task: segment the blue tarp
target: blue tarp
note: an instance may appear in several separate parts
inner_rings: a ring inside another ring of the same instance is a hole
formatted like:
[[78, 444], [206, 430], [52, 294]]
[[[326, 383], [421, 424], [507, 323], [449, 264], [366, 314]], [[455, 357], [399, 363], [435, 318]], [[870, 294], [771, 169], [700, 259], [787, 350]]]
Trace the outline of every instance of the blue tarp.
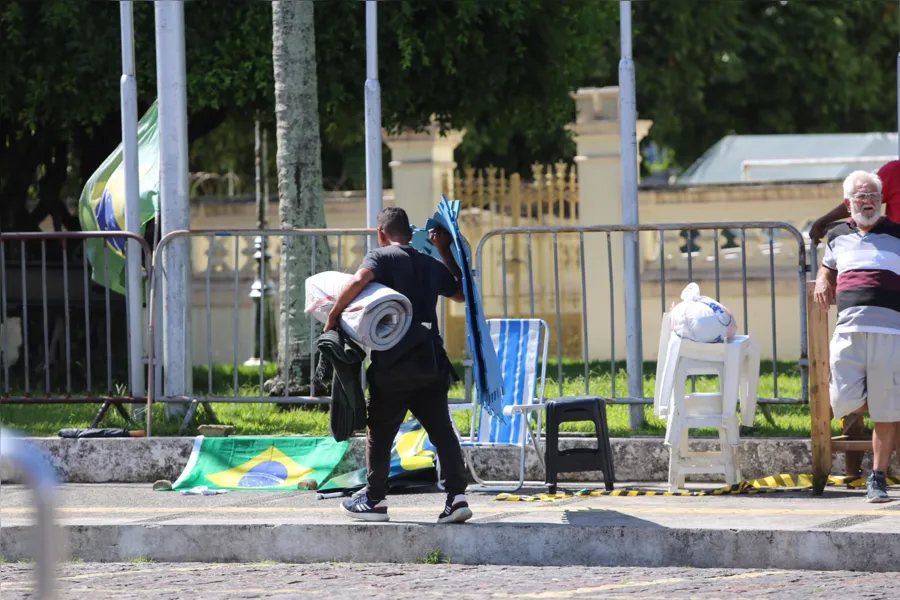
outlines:
[[471, 268], [470, 248], [458, 227], [459, 201], [448, 201], [442, 194], [438, 210], [432, 218], [427, 220], [423, 229], [414, 228], [412, 246], [418, 250], [441, 261], [439, 254], [428, 239], [428, 231], [436, 227], [441, 227], [449, 232], [453, 240], [451, 247], [454, 258], [461, 269], [465, 296], [467, 341], [469, 353], [473, 360], [474, 379], [476, 390], [476, 401], [493, 417], [505, 423], [505, 419], [502, 413], [503, 381], [499, 361], [485, 319], [480, 296]]

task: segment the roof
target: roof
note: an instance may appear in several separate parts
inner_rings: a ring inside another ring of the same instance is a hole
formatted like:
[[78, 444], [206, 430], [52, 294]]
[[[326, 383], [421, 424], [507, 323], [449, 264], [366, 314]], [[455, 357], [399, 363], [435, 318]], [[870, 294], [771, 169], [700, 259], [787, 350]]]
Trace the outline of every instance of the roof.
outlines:
[[[861, 169], [874, 172], [886, 162], [898, 157], [898, 133], [850, 133], [844, 134], [730, 135], [723, 138], [708, 150], [677, 179], [677, 184], [716, 184], [739, 183], [743, 181], [763, 182], [788, 181], [841, 180], [854, 170]], [[867, 159], [863, 162], [841, 162], [837, 164], [822, 164], [746, 165], [746, 179], [742, 179], [742, 163], [747, 160], [798, 159], [844, 159], [850, 157]]]

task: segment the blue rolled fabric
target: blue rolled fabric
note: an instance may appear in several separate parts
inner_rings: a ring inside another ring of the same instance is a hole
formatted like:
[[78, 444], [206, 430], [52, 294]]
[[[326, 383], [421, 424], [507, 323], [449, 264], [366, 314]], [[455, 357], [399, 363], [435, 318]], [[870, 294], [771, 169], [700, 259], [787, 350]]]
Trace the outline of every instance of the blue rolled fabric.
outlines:
[[480, 296], [471, 268], [470, 246], [459, 230], [458, 219], [460, 204], [458, 200], [449, 201], [442, 195], [437, 211], [433, 217], [427, 220], [423, 229], [413, 228], [413, 237], [411, 245], [419, 251], [441, 261], [440, 255], [429, 240], [428, 231], [438, 226], [449, 232], [452, 238], [451, 251], [462, 273], [462, 283], [465, 297], [467, 340], [468, 349], [473, 361], [474, 380], [476, 387], [476, 400], [488, 414], [505, 424], [506, 420], [502, 414], [503, 380], [500, 366], [496, 351], [491, 340], [489, 329], [486, 323]]

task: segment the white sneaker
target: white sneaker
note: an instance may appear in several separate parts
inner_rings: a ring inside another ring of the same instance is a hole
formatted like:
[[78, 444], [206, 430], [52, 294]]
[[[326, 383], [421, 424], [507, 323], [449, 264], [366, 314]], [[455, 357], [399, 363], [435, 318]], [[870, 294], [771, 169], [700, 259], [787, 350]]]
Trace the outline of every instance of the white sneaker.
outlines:
[[463, 494], [459, 494], [454, 496], [448, 496], [443, 512], [440, 514], [437, 522], [440, 524], [451, 523], [461, 523], [466, 521], [471, 518], [473, 514], [467, 502], [467, 497]]

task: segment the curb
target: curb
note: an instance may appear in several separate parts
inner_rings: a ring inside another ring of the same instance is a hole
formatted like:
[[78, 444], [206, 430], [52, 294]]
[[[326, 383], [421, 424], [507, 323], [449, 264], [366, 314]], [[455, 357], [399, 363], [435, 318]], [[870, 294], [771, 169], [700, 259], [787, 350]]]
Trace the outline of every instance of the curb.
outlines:
[[[70, 558], [93, 562], [124, 562], [138, 557], [161, 562], [256, 562], [263, 560], [294, 563], [353, 562], [415, 563], [436, 550], [456, 564], [670, 567], [813, 570], [854, 570], [874, 572], [900, 572], [900, 536], [868, 532], [674, 529], [650, 525], [605, 527], [549, 524], [475, 523], [445, 526], [426, 524], [391, 523], [387, 524], [220, 524], [74, 525], [61, 527], [61, 533], [67, 537]], [[10, 561], [29, 559], [31, 527], [20, 526], [2, 527], [0, 554]]]
[[[25, 438], [47, 457], [63, 483], [151, 483], [160, 479], [175, 480], [186, 466], [193, 443], [194, 437], [151, 438], [91, 439]], [[788, 438], [748, 438], [741, 441], [741, 466], [743, 479], [752, 479], [778, 473], [811, 471], [811, 449], [809, 440]], [[668, 476], [668, 453], [661, 438], [635, 437], [611, 439], [616, 476], [619, 481], [666, 481]], [[507, 448], [480, 448], [472, 454], [475, 469], [486, 479], [507, 480], [518, 475], [518, 450]], [[364, 466], [364, 438], [354, 437], [340, 469], [350, 470]], [[526, 480], [543, 481], [544, 475], [542, 465], [533, 449], [529, 447], [526, 452]], [[560, 474], [559, 481], [601, 481], [603, 475], [598, 472]], [[595, 446], [596, 442], [584, 437], [560, 438], [560, 449]], [[718, 440], [696, 439], [691, 442], [691, 448], [701, 451], [717, 449]], [[0, 464], [0, 481], [13, 483], [21, 479], [8, 465]], [[843, 474], [843, 453], [835, 453], [832, 474]], [[720, 476], [691, 476], [690, 481], [706, 482], [722, 480]], [[864, 469], [870, 465], [872, 455], [866, 455]]]

